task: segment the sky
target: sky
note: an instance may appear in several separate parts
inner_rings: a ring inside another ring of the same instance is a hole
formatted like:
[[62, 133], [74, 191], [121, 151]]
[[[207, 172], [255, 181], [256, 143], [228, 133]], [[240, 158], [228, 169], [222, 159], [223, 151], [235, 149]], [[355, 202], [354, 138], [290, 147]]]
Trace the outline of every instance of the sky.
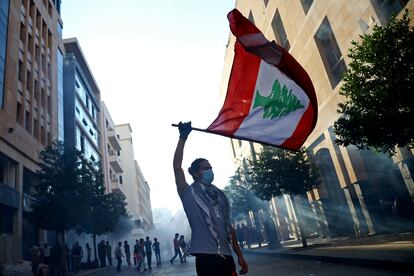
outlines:
[[[150, 187], [152, 208], [167, 208], [173, 211], [179, 210], [182, 206], [176, 191], [172, 164], [173, 156], [178, 139], [178, 129], [170, 125], [182, 121], [191, 121], [194, 127], [207, 128], [217, 116], [223, 101], [219, 96], [219, 87], [224, 64], [224, 55], [230, 32], [226, 15], [235, 7], [235, 1], [225, 0], [159, 0], [155, 1], [133, 0], [63, 0], [61, 8], [61, 16], [63, 23], [63, 38], [77, 38], [101, 92], [101, 98], [105, 103], [115, 124], [130, 123], [132, 128], [134, 155]], [[209, 160], [215, 174], [214, 184], [222, 189], [234, 173], [234, 168], [230, 139], [216, 135], [193, 131], [187, 141], [184, 154], [183, 167], [185, 172], [195, 158], [202, 157]], [[186, 173], [187, 182], [191, 183], [192, 177]]]

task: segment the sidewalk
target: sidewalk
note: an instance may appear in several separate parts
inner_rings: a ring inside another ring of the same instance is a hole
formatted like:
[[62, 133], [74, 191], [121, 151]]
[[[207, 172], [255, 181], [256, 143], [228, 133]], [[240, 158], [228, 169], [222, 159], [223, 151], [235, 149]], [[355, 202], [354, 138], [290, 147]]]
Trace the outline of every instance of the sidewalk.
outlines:
[[380, 268], [387, 269], [405, 271], [414, 271], [414, 233], [400, 233], [402, 234], [378, 235], [355, 238], [339, 238], [323, 239], [317, 238], [307, 240], [308, 244], [308, 248], [303, 248], [300, 241], [294, 241], [282, 242], [282, 248], [274, 249], [269, 249], [266, 247], [246, 249], [242, 252], [249, 254], [270, 254], [281, 257], [307, 259], [317, 261], [337, 263], [359, 266]]

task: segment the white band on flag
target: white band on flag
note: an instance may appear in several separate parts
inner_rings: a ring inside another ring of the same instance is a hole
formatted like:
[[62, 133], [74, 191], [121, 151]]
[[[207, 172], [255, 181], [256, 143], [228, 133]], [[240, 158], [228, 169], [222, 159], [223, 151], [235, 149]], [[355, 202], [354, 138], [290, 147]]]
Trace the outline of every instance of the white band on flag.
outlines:
[[241, 36], [238, 39], [243, 46], [246, 47], [255, 47], [263, 45], [269, 42], [264, 36], [262, 33], [255, 33], [253, 34], [249, 34]]

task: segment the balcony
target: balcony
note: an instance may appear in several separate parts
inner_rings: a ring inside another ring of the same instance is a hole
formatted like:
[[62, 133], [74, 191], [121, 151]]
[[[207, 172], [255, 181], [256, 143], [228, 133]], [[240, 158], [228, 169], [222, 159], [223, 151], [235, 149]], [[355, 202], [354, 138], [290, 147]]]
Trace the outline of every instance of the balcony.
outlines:
[[108, 137], [109, 141], [114, 149], [114, 150], [119, 151], [121, 150], [121, 146], [119, 140], [119, 139], [114, 129], [110, 129], [108, 132]]
[[122, 186], [122, 184], [120, 184], [117, 178], [113, 178], [115, 179], [111, 179], [111, 188], [112, 192], [117, 192], [121, 193], [124, 197], [126, 197], [124, 189]]
[[110, 155], [109, 156], [109, 162], [113, 169], [114, 169], [115, 173], [122, 173], [123, 171], [122, 165], [121, 164], [120, 159], [117, 155], [113, 154], [112, 154]]

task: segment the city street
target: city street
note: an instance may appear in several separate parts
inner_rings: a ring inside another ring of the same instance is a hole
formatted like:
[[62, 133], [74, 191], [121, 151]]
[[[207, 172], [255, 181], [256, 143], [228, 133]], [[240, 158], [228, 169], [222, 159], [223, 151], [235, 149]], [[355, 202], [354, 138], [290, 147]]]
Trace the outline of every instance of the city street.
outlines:
[[[293, 276], [297, 275], [306, 276], [320, 276], [324, 275], [329, 276], [333, 275], [337, 276], [344, 275], [350, 275], [355, 276], [362, 275], [366, 276], [399, 275], [407, 275], [400, 272], [384, 270], [379, 270], [367, 268], [311, 261], [280, 258], [269, 256], [258, 256], [246, 254], [246, 259], [249, 265], [249, 273], [246, 275], [255, 275], [259, 276], [272, 275], [284, 275]], [[96, 272], [88, 275], [96, 276], [101, 275], [107, 276], [112, 275], [126, 276], [139, 274], [142, 275], [176, 275], [185, 276], [196, 275], [194, 262], [195, 258], [189, 256], [188, 262], [184, 264], [180, 264], [176, 261], [174, 265], [164, 262], [162, 267], [154, 267], [151, 272], [139, 273], [134, 269], [123, 266], [121, 273], [116, 273], [114, 268]]]

